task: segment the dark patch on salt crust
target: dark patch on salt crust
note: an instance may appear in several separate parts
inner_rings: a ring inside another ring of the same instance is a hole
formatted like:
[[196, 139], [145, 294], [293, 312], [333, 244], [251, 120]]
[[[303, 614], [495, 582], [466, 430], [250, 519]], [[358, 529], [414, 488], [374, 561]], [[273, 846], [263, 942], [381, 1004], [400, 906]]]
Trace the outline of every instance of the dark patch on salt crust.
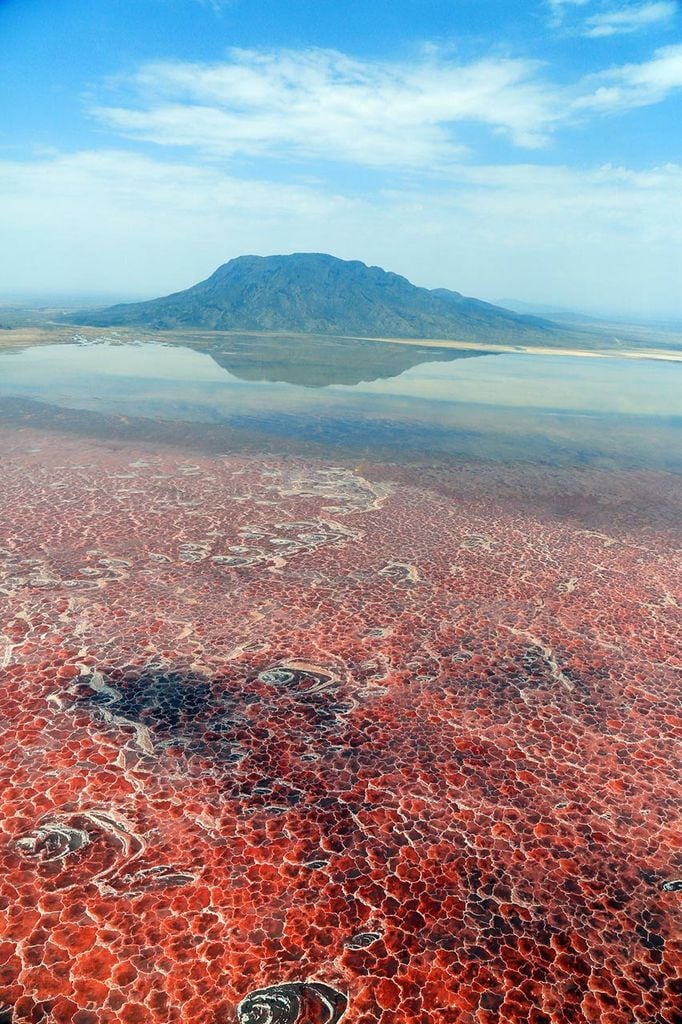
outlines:
[[[89, 674], [80, 676], [68, 691], [77, 704], [86, 707], [108, 727], [118, 731], [120, 745], [133, 746], [156, 758], [172, 751], [173, 760], [167, 770], [199, 776], [219, 773], [224, 794], [231, 792], [246, 810], [263, 810], [269, 815], [281, 814], [310, 795], [310, 778], [306, 776], [293, 785], [282, 785], [283, 771], [278, 752], [287, 736], [304, 737], [301, 761], [343, 749], [344, 718], [356, 708], [356, 703], [346, 692], [337, 670], [294, 659], [251, 671], [228, 665], [225, 671], [209, 676], [184, 665], [100, 665]], [[251, 780], [268, 776], [272, 783], [264, 786]]]
[[210, 679], [198, 672], [183, 668], [144, 667], [140, 669], [106, 667], [80, 679], [75, 690], [78, 702], [86, 705], [110, 724], [120, 727], [144, 727], [156, 752], [168, 747], [178, 747], [188, 755], [195, 754], [219, 764], [232, 764], [244, 756], [234, 737], [235, 729], [240, 719], [240, 707], [250, 701], [248, 695], [232, 691], [220, 680]]
[[210, 718], [210, 684], [205, 678], [193, 672], [154, 670], [120, 672], [114, 671], [106, 677], [108, 685], [117, 690], [120, 695], [116, 700], [106, 692], [93, 693], [88, 699], [91, 703], [110, 706], [117, 716], [144, 725], [161, 736], [171, 737], [181, 731], [189, 724]]

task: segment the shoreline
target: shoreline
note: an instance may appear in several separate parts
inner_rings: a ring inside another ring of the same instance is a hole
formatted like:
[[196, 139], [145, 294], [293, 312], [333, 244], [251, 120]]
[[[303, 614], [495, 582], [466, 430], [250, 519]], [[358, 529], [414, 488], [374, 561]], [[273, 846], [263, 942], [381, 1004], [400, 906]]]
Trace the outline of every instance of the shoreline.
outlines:
[[[4, 351], [53, 344], [68, 344], [81, 339], [92, 341], [99, 339], [125, 344], [134, 340], [172, 344], [192, 340], [213, 341], [226, 340], [233, 336], [261, 338], [300, 338], [303, 342], [319, 336], [312, 334], [299, 334], [294, 332], [240, 331], [214, 331], [179, 329], [154, 331], [131, 328], [107, 328], [50, 325], [46, 326], [8, 328], [0, 331], [0, 351]], [[653, 347], [641, 348], [593, 348], [557, 347], [447, 339], [319, 335], [328, 340], [369, 342], [427, 348], [486, 352], [492, 354], [504, 354], [515, 353], [527, 355], [625, 359], [682, 362], [682, 350], [670, 350]]]

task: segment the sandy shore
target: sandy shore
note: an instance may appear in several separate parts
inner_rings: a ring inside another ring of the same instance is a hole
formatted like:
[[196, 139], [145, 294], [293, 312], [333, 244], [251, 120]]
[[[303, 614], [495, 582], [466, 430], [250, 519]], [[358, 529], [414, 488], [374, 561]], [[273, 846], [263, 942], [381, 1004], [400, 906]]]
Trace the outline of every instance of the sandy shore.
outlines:
[[376, 341], [441, 348], [506, 353], [523, 353], [539, 355], [606, 358], [652, 359], [682, 362], [682, 352], [659, 349], [583, 349], [556, 347], [466, 342], [455, 340], [384, 338], [364, 338], [360, 340]]

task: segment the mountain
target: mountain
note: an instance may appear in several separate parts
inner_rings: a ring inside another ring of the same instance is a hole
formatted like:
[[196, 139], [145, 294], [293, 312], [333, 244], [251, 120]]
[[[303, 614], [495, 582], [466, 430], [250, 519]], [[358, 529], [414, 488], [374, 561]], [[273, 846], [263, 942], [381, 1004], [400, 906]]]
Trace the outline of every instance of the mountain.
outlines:
[[221, 266], [209, 278], [185, 290], [162, 298], [70, 314], [64, 318], [67, 322], [100, 326], [142, 326], [159, 329], [188, 329], [287, 332], [366, 337], [445, 338], [474, 341], [559, 343], [560, 327], [550, 321], [510, 311], [445, 289], [431, 290], [413, 285], [406, 278], [357, 261], [345, 261], [325, 254], [301, 253], [283, 256], [241, 256]]

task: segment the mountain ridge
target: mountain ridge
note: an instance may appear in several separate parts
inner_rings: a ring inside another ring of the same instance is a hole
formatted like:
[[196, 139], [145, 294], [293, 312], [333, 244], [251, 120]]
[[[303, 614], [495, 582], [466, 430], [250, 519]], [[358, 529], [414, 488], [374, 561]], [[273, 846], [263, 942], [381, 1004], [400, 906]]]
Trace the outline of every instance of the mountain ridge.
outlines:
[[123, 326], [143, 326], [159, 329], [196, 328], [221, 331], [280, 331], [361, 337], [438, 338], [468, 341], [493, 340], [517, 343], [532, 340], [551, 343], [561, 330], [559, 325], [538, 317], [517, 313], [444, 288], [428, 289], [414, 285], [405, 277], [356, 260], [348, 261], [323, 253], [294, 253], [289, 255], [237, 257], [218, 267], [212, 275], [192, 287], [155, 299], [78, 312], [65, 317], [66, 322], [106, 327]]

